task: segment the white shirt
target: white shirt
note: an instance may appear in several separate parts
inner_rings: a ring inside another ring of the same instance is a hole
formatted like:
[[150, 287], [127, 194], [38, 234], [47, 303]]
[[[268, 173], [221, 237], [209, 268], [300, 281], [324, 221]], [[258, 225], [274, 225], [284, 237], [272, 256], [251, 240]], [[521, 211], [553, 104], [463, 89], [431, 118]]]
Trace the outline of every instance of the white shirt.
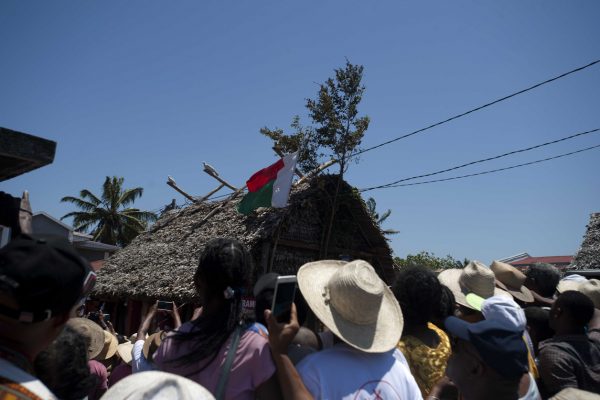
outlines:
[[46, 399], [55, 400], [56, 398], [46, 386], [39, 380], [6, 360], [0, 358], [0, 376], [19, 384], [42, 399]]
[[368, 353], [362, 352], [342, 343], [338, 343], [331, 348], [309, 355], [298, 364], [297, 369], [305, 385], [315, 399], [350, 399], [422, 400], [422, 396], [405, 358], [399, 350], [395, 349], [385, 353]]
[[132, 369], [132, 373], [157, 370], [153, 363], [149, 362], [145, 357], [143, 353], [143, 349], [145, 340], [141, 339], [136, 341], [132, 349], [132, 364], [131, 362]]

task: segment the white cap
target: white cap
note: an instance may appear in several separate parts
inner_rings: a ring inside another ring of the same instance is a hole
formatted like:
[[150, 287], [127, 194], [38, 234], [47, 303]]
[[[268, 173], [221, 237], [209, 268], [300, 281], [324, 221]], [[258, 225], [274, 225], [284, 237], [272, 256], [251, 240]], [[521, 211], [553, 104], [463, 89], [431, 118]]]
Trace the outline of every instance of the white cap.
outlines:
[[485, 300], [481, 308], [481, 312], [486, 320], [494, 320], [502, 323], [508, 328], [512, 330], [524, 331], [526, 328], [526, 318], [523, 309], [513, 300], [505, 296], [494, 296]]
[[119, 381], [106, 392], [102, 399], [125, 400], [168, 400], [172, 399], [191, 400], [214, 400], [213, 395], [206, 389], [197, 383], [183, 377], [165, 372], [155, 371], [148, 371], [132, 374]]

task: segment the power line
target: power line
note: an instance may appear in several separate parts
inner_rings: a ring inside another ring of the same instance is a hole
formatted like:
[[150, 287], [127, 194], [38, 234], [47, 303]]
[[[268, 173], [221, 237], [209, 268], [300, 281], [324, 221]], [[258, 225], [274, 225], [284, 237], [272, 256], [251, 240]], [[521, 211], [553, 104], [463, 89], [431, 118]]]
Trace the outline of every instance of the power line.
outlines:
[[420, 133], [449, 122], [488, 107], [524, 93], [562, 78], [574, 73], [581, 71], [594, 65], [600, 63], [600, 59], [585, 65], [564, 73], [531, 86], [495, 100], [457, 115], [451, 117], [423, 128], [411, 132], [379, 144], [356, 152], [350, 155], [349, 157], [353, 157], [384, 146]]
[[[433, 180], [411, 183], [407, 183], [388, 186], [382, 187], [378, 189], [397, 187], [412, 186], [433, 183], [454, 180], [470, 177], [488, 174], [512, 169], [516, 168], [535, 164], [551, 160], [560, 158], [579, 153], [600, 147], [600, 144], [585, 148], [575, 151], [558, 155], [551, 157], [530, 162], [524, 163], [502, 168], [464, 175], [441, 179]], [[366, 189], [358, 190], [362, 192], [373, 190], [368, 188]]]
[[497, 159], [511, 155], [528, 151], [549, 145], [572, 139], [581, 136], [600, 131], [600, 127], [592, 130], [582, 132], [559, 139], [547, 142], [537, 145], [517, 150], [512, 151], [495, 156], [470, 162], [449, 168], [433, 172], [401, 179], [393, 182], [363, 189], [361, 191], [366, 191], [373, 190], [395, 185], [402, 182], [435, 175], [451, 171], [472, 165]]

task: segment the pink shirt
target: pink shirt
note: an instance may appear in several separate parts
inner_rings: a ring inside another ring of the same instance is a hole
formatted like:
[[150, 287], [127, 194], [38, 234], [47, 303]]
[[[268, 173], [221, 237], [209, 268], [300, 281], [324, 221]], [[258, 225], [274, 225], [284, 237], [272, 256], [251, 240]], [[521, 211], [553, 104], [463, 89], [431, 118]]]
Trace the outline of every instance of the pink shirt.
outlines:
[[[247, 330], [242, 333], [226, 386], [225, 399], [255, 399], [255, 389], [275, 374], [275, 365], [272, 359], [267, 339], [252, 331]], [[168, 339], [164, 340], [154, 355], [153, 359], [158, 369], [164, 371], [184, 376], [202, 385], [212, 393], [215, 393], [231, 342], [231, 336], [220, 349], [216, 358], [202, 372], [196, 372], [201, 363], [195, 365], [179, 366], [166, 362], [175, 359], [189, 352], [191, 347], [189, 343]], [[189, 322], [182, 325], [178, 330], [186, 332], [193, 328], [193, 324]]]

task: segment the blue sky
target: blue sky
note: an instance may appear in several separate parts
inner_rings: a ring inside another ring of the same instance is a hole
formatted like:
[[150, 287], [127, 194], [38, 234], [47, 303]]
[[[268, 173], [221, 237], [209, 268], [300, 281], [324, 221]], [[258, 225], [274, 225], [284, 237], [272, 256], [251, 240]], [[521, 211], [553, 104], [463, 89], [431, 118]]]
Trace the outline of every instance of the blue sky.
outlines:
[[[214, 187], [214, 181], [202, 172], [202, 160], [214, 165], [225, 178], [240, 185], [257, 170], [275, 161], [269, 142], [257, 132], [263, 126], [288, 128], [292, 115], [299, 114], [307, 124], [304, 103], [345, 59], [365, 65], [364, 83], [367, 88], [360, 110], [372, 119], [362, 145], [367, 147], [425, 126], [600, 58], [600, 1], [432, 1], [416, 2], [380, 1], [229, 2], [205, 1], [118, 1], [87, 2], [3, 0], [0, 5], [0, 126], [58, 141], [54, 164], [0, 184], [0, 189], [16, 194], [29, 189], [34, 210], [42, 210], [59, 217], [73, 208], [58, 201], [64, 195], [76, 195], [83, 187], [99, 193], [105, 175], [124, 176], [127, 187], [141, 186], [146, 190], [136, 206], [154, 211], [174, 199], [184, 200], [164, 183], [169, 174], [187, 191], [200, 196]], [[463, 180], [369, 192], [382, 210], [394, 210], [384, 226], [402, 231], [390, 242], [398, 256], [425, 250], [440, 254], [488, 261], [524, 251], [534, 255], [573, 255], [581, 242], [590, 213], [600, 211], [599, 149], [551, 162]], [[347, 178], [352, 185], [362, 188], [436, 170], [600, 127], [600, 64], [586, 70], [490, 108], [365, 154], [358, 164], [351, 165]], [[596, 133], [552, 146], [457, 171], [442, 177], [508, 166], [600, 144], [600, 134]]]

